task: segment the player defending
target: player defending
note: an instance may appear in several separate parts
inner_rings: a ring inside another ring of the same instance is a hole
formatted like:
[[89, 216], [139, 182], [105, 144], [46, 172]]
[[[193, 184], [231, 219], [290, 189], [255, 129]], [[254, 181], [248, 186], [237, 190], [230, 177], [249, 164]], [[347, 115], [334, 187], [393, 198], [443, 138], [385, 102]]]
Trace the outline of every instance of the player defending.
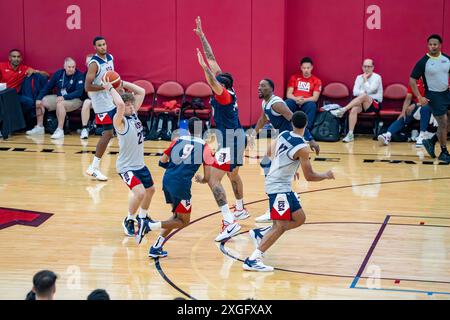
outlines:
[[191, 195], [192, 179], [202, 163], [204, 166], [204, 178], [205, 182], [209, 177], [210, 168], [209, 165], [213, 163], [214, 159], [208, 146], [201, 138], [202, 130], [202, 123], [200, 119], [194, 117], [188, 120], [188, 125], [190, 136], [182, 136], [175, 140], [164, 153], [160, 160], [159, 165], [166, 169], [163, 179], [163, 189], [167, 203], [172, 204], [172, 211], [173, 215], [171, 219], [164, 221], [152, 221], [149, 219], [140, 220], [138, 232], [136, 238], [138, 245], [146, 233], [150, 231], [162, 230], [155, 243], [149, 250], [149, 257], [155, 258], [167, 256], [167, 251], [164, 251], [162, 247], [167, 237], [173, 229], [182, 229], [189, 224], [191, 212]]
[[261, 229], [254, 229], [250, 231], [250, 235], [254, 241], [257, 247], [250, 257], [246, 257], [243, 267], [245, 270], [254, 271], [273, 271], [273, 267], [264, 265], [262, 261], [262, 254], [268, 250], [280, 237], [284, 232], [301, 226], [305, 221], [305, 214], [299, 202], [297, 194], [293, 192], [291, 184], [294, 178], [298, 178], [297, 170], [301, 164], [304, 176], [307, 181], [320, 181], [326, 179], [335, 179], [332, 171], [320, 174], [313, 171], [309, 158], [309, 153], [306, 142], [303, 137], [307, 121], [307, 116], [303, 111], [298, 111], [293, 114], [291, 122], [293, 127], [293, 131], [285, 131], [281, 133], [268, 151], [268, 156], [274, 156], [265, 183], [265, 190], [268, 195], [271, 211], [271, 217], [273, 224], [271, 228], [264, 228], [266, 234], [262, 236]]
[[130, 237], [135, 236], [135, 232], [136, 212], [140, 206], [139, 219], [147, 219], [148, 209], [155, 190], [152, 177], [144, 161], [144, 137], [143, 126], [137, 116], [137, 112], [143, 102], [145, 95], [145, 90], [138, 86], [128, 82], [123, 81], [123, 88], [132, 92], [125, 92], [120, 95], [107, 79], [103, 86], [108, 94], [111, 94], [113, 101], [117, 108], [117, 112], [113, 118], [113, 124], [117, 134], [119, 146], [119, 154], [116, 163], [116, 168], [118, 173], [132, 192], [132, 196], [129, 199], [129, 209], [128, 214], [123, 221], [123, 226], [125, 234]]
[[86, 171], [86, 174], [92, 176], [101, 181], [106, 181], [108, 178], [100, 172], [99, 167], [101, 159], [107, 147], [109, 142], [113, 136], [113, 118], [116, 111], [116, 107], [113, 102], [112, 96], [106, 91], [102, 85], [103, 76], [108, 71], [114, 71], [113, 56], [107, 53], [107, 45], [104, 37], [96, 37], [93, 42], [96, 53], [89, 62], [85, 83], [85, 90], [91, 98], [92, 104], [95, 114], [96, 124], [103, 127], [102, 135], [97, 144], [96, 151], [93, 161]]
[[[243, 157], [246, 139], [244, 131], [239, 120], [236, 94], [233, 88], [233, 77], [228, 73], [223, 73], [220, 68], [214, 56], [211, 48], [202, 30], [200, 17], [197, 17], [194, 31], [200, 38], [208, 64], [204, 60], [202, 53], [197, 49], [198, 60], [205, 73], [206, 80], [214, 92], [211, 102], [214, 112], [214, 118], [216, 125], [216, 131], [219, 137], [216, 136], [219, 145], [218, 150], [215, 155], [217, 164], [212, 166], [210, 176], [207, 182], [223, 215], [222, 231], [214, 240], [219, 242], [234, 235], [239, 231], [241, 227], [235, 220], [242, 220], [248, 218], [249, 214], [243, 205], [243, 184], [239, 172], [239, 166], [243, 166]], [[221, 183], [222, 178], [226, 173], [230, 180], [236, 200], [236, 204], [234, 214], [230, 211], [225, 191]], [[199, 182], [205, 181], [200, 179]]]

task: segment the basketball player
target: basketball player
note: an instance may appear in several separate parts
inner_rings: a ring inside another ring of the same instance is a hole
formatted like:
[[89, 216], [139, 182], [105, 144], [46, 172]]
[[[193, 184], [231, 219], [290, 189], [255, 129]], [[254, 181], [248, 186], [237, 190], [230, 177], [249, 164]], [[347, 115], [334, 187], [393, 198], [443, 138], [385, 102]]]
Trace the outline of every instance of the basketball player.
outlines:
[[118, 173], [132, 192], [132, 196], [129, 199], [129, 209], [127, 217], [124, 218], [123, 223], [124, 233], [129, 237], [135, 236], [134, 222], [137, 220], [135, 214], [140, 206], [139, 218], [144, 220], [147, 216], [149, 206], [155, 190], [152, 177], [144, 161], [144, 137], [143, 126], [138, 117], [137, 112], [143, 102], [145, 95], [145, 90], [138, 86], [128, 82], [123, 81], [123, 88], [132, 92], [125, 92], [120, 95], [107, 78], [103, 86], [109, 95], [110, 93], [117, 110], [113, 118], [113, 125], [118, 137], [119, 149], [119, 154], [116, 163], [116, 168]]
[[188, 120], [189, 136], [182, 136], [175, 140], [164, 153], [160, 160], [159, 165], [166, 169], [163, 179], [163, 189], [167, 203], [172, 204], [172, 211], [173, 215], [171, 219], [164, 221], [152, 221], [148, 219], [139, 220], [139, 230], [136, 237], [137, 242], [140, 243], [143, 237], [147, 232], [151, 231], [162, 230], [155, 243], [149, 250], [149, 257], [155, 258], [167, 256], [167, 251], [163, 250], [162, 246], [172, 230], [183, 228], [189, 224], [192, 207], [191, 206], [191, 193], [192, 179], [199, 168], [203, 163], [204, 167], [204, 178], [205, 182], [209, 178], [210, 170], [209, 165], [213, 163], [214, 159], [208, 146], [201, 138], [202, 130], [202, 121], [195, 117]]
[[[243, 166], [243, 156], [246, 145], [246, 137], [239, 120], [236, 94], [233, 85], [233, 78], [231, 74], [222, 72], [215, 58], [211, 48], [202, 30], [200, 17], [197, 17], [194, 31], [200, 38], [208, 64], [204, 60], [202, 53], [197, 48], [197, 54], [199, 63], [204, 70], [206, 79], [213, 91], [213, 95], [211, 102], [214, 112], [214, 118], [216, 125], [216, 137], [219, 145], [216, 154], [216, 164], [212, 166], [208, 184], [222, 213], [223, 217], [222, 230], [215, 240], [219, 242], [234, 235], [241, 229], [240, 225], [235, 221], [245, 219], [249, 217], [248, 211], [243, 207], [243, 184], [239, 172], [239, 166]], [[221, 181], [226, 173], [230, 180], [236, 200], [236, 204], [234, 213], [230, 212], [225, 191], [221, 183]]]
[[106, 181], [108, 178], [100, 172], [99, 167], [100, 161], [107, 147], [109, 142], [113, 136], [113, 118], [116, 111], [116, 107], [113, 102], [112, 95], [103, 88], [102, 81], [104, 74], [108, 71], [113, 71], [114, 67], [113, 56], [107, 53], [107, 45], [104, 37], [95, 37], [93, 43], [96, 53], [90, 60], [86, 77], [85, 86], [85, 90], [91, 98], [93, 108], [96, 115], [96, 122], [97, 126], [103, 126], [102, 136], [97, 143], [96, 152], [92, 163], [85, 173], [101, 181]]
[[307, 121], [307, 116], [303, 111], [298, 111], [293, 114], [291, 122], [293, 127], [293, 131], [285, 131], [281, 133], [268, 151], [268, 156], [274, 156], [265, 183], [265, 190], [268, 195], [271, 211], [271, 217], [273, 224], [271, 228], [264, 228], [264, 235], [261, 229], [255, 229], [251, 230], [250, 235], [257, 245], [256, 249], [251, 256], [246, 258], [243, 266], [244, 270], [269, 272], [275, 270], [270, 266], [266, 266], [262, 261], [262, 254], [266, 252], [280, 237], [284, 232], [301, 226], [305, 220], [305, 214], [299, 202], [297, 195], [292, 189], [291, 185], [294, 178], [298, 178], [297, 170], [301, 164], [304, 176], [307, 181], [320, 181], [326, 179], [334, 179], [333, 171], [329, 171], [320, 174], [313, 171], [309, 158], [309, 153], [305, 139], [303, 137]]
[[[264, 79], [259, 82], [258, 92], [259, 98], [263, 99], [262, 104], [262, 112], [254, 130], [250, 136], [250, 146], [255, 145], [255, 139], [257, 135], [267, 122], [270, 122], [275, 129], [280, 133], [284, 131], [292, 131], [292, 127], [291, 120], [293, 112], [285, 102], [284, 100], [274, 94], [274, 82], [270, 79]], [[307, 128], [305, 128], [305, 140], [309, 141], [310, 148], [318, 155], [320, 151], [320, 147], [315, 141]], [[270, 222], [270, 208], [263, 214], [255, 219], [256, 222]], [[264, 170], [265, 176], [270, 167], [270, 160], [266, 155], [262, 160], [260, 165]]]

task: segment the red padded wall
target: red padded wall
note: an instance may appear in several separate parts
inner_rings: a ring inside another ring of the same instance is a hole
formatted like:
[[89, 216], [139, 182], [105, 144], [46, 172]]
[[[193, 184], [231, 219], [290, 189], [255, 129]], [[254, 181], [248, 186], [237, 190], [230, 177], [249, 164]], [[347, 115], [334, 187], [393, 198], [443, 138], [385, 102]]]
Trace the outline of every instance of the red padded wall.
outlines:
[[[85, 70], [85, 55], [93, 51], [92, 44], [92, 40], [95, 35], [99, 34], [100, 28], [100, 5], [99, 0], [79, 0], [75, 1], [71, 0], [25, 0], [24, 5], [25, 29], [25, 44], [27, 57], [26, 62], [30, 66], [44, 70], [52, 73], [58, 69], [63, 67], [63, 61], [65, 57], [70, 56], [76, 60], [80, 70]], [[77, 4], [81, 10], [81, 30], [68, 30], [66, 23], [66, 19], [70, 16], [66, 12], [68, 5]]]
[[364, 57], [372, 57], [375, 61], [375, 72], [379, 73], [382, 77], [384, 87], [392, 83], [400, 83], [407, 84], [411, 71], [415, 64], [427, 51], [427, 38], [430, 34], [437, 33], [442, 34], [443, 26], [443, 10], [444, 0], [397, 0], [393, 1], [389, 0], [366, 0], [366, 5], [371, 4], [380, 6], [381, 12], [381, 30], [369, 30], [364, 27]]
[[198, 0], [177, 0], [177, 77], [185, 86], [197, 80], [205, 80], [203, 72], [196, 59], [196, 48], [202, 49], [201, 44], [194, 32], [195, 24], [194, 20], [197, 16], [201, 17], [204, 31], [222, 71], [231, 73], [234, 77], [241, 123], [245, 125], [250, 125], [251, 103], [250, 97], [251, 63], [251, 1], [233, 0], [210, 1]]
[[23, 12], [23, 0], [12, 1], [10, 0], [6, 1], [2, 0], [0, 3], [0, 30], [1, 35], [0, 48], [0, 61], [7, 61], [9, 51], [14, 48], [24, 51], [24, 32], [23, 25], [24, 27]]
[[313, 73], [320, 78], [324, 84], [333, 81], [340, 81], [346, 83], [350, 88], [353, 84], [356, 73], [359, 72], [362, 58], [363, 32], [363, 14], [364, 10], [363, 1], [347, 0], [336, 1], [332, 0], [323, 0], [319, 1], [313, 0], [287, 0], [288, 7], [287, 12], [287, 45], [286, 80], [292, 74], [300, 70], [300, 61], [302, 57], [307, 56], [311, 57], [314, 63]]
[[450, 53], [450, 0], [445, 0], [444, 3], [444, 12], [443, 25], [444, 23], [443, 32], [443, 42], [444, 40], [443, 46], [443, 50], [448, 56]]
[[176, 52], [176, 42], [175, 25], [176, 21], [175, 10], [175, 0], [134, 0], [130, 1], [116, 0], [101, 0], [101, 32], [107, 41], [110, 53], [115, 57], [116, 62], [115, 66], [117, 71], [121, 74], [122, 78], [133, 81], [139, 79], [147, 79], [158, 85], [165, 81], [176, 80], [176, 66], [175, 62]]

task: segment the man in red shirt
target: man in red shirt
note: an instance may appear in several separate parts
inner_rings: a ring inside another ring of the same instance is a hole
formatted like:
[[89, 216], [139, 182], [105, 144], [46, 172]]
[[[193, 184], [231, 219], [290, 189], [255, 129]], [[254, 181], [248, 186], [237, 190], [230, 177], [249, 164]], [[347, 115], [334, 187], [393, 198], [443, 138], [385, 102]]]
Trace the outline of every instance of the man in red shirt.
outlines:
[[286, 99], [287, 97], [286, 103], [293, 113], [299, 109], [307, 114], [308, 122], [308, 129], [311, 130], [313, 126], [317, 108], [317, 104], [322, 88], [321, 80], [312, 74], [313, 66], [312, 60], [308, 57], [304, 57], [301, 61], [301, 73], [298, 73], [291, 76], [287, 86]]

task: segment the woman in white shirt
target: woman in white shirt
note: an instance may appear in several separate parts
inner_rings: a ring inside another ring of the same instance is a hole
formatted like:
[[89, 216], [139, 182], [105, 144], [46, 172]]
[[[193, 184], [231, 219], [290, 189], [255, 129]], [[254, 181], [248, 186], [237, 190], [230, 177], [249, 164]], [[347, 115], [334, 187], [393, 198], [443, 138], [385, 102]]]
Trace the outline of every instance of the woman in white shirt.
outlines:
[[332, 112], [336, 117], [341, 117], [349, 110], [351, 110], [349, 116], [349, 131], [347, 135], [343, 140], [343, 142], [350, 142], [354, 140], [353, 132], [357, 122], [357, 115], [362, 112], [367, 113], [374, 112], [378, 113], [380, 109], [380, 103], [382, 102], [383, 94], [382, 79], [380, 75], [373, 72], [374, 68], [373, 60], [367, 58], [363, 63], [363, 74], [357, 76], [353, 90], [353, 95], [355, 98], [347, 105], [344, 108], [338, 109]]

